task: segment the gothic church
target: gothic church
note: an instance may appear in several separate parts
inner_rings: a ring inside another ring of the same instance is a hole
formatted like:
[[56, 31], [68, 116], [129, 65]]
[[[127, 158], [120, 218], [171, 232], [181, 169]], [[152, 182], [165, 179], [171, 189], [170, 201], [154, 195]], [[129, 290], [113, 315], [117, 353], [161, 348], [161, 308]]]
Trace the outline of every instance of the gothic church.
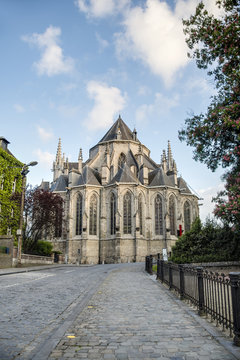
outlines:
[[53, 182], [50, 190], [60, 194], [64, 200], [64, 218], [63, 229], [61, 237], [53, 239], [54, 249], [62, 251], [65, 256], [65, 261], [69, 263], [92, 264], [144, 261], [146, 255], [160, 253], [165, 249], [170, 252], [177, 239], [178, 232], [189, 230], [191, 224], [198, 215], [198, 197], [192, 193], [182, 177], [177, 177], [177, 168], [172, 156], [171, 148], [169, 141], [167, 152], [163, 151], [160, 165], [156, 163], [150, 158], [150, 150], [138, 139], [136, 130], [131, 131], [120, 116], [105, 135], [89, 152], [89, 159], [84, 162], [81, 148], [79, 153], [78, 162], [69, 162], [62, 154], [60, 138], [58, 146], [56, 160], [53, 164]]

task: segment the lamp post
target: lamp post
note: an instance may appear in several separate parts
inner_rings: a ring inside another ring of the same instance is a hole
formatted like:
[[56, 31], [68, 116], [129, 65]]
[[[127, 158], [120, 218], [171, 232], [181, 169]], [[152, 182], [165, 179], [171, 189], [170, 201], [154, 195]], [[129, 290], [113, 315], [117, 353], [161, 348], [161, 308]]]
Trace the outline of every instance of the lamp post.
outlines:
[[23, 215], [25, 198], [26, 180], [26, 176], [29, 172], [29, 171], [28, 167], [37, 165], [38, 163], [37, 161], [33, 161], [28, 164], [25, 164], [22, 168], [21, 174], [22, 176], [22, 190], [21, 197], [20, 214], [20, 218], [19, 229], [17, 230], [18, 242], [18, 257], [17, 266], [21, 267], [21, 257], [22, 239], [23, 219]]

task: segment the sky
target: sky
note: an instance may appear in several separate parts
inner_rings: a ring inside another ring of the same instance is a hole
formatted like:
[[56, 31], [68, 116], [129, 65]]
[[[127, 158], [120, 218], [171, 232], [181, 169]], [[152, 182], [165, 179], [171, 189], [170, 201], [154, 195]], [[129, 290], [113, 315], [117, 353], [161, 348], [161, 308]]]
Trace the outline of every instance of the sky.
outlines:
[[[88, 158], [90, 148], [98, 142], [120, 115], [132, 131], [136, 127], [138, 139], [150, 149], [152, 159], [159, 164], [162, 152], [170, 141], [179, 174], [200, 198], [200, 215], [203, 220], [211, 214], [214, 206], [211, 201], [212, 196], [223, 189], [222, 168], [213, 173], [203, 164], [193, 160], [193, 149], [178, 139], [178, 132], [184, 125], [185, 119], [194, 114], [206, 111], [211, 97], [215, 92], [213, 80], [202, 70], [198, 69], [194, 61], [187, 57], [187, 48], [182, 28], [182, 18], [187, 18], [193, 13], [199, 0], [40, 0], [0, 0], [0, 42], [1, 46], [0, 67], [0, 134], [10, 142], [9, 149], [19, 160], [26, 164], [32, 161], [38, 161], [38, 165], [31, 167], [28, 176], [28, 182], [34, 186], [40, 184], [42, 180], [52, 181], [52, 164], [56, 156], [58, 141], [61, 137], [62, 149], [69, 161], [76, 161], [81, 147], [84, 161]], [[206, 8], [213, 13], [218, 13], [213, 0], [205, 0]]]

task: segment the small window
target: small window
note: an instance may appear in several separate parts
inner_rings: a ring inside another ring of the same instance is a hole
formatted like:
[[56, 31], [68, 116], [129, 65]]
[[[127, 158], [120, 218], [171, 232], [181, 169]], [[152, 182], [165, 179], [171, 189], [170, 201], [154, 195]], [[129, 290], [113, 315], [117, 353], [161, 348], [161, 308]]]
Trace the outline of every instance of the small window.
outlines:
[[119, 169], [123, 168], [124, 164], [126, 161], [126, 155], [123, 153], [121, 153], [119, 157], [118, 164], [118, 169]]

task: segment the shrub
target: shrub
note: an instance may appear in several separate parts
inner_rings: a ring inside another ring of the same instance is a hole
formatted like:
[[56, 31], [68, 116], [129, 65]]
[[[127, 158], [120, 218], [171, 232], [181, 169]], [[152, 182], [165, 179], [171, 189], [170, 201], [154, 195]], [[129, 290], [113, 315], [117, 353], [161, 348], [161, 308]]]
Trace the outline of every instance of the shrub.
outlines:
[[182, 235], [178, 240], [172, 250], [172, 255], [170, 260], [176, 263], [208, 262], [225, 261], [234, 261], [240, 259], [240, 254], [239, 233], [226, 225], [220, 225], [212, 220], [208, 219], [204, 225], [201, 222], [199, 218], [197, 218], [189, 231]]

